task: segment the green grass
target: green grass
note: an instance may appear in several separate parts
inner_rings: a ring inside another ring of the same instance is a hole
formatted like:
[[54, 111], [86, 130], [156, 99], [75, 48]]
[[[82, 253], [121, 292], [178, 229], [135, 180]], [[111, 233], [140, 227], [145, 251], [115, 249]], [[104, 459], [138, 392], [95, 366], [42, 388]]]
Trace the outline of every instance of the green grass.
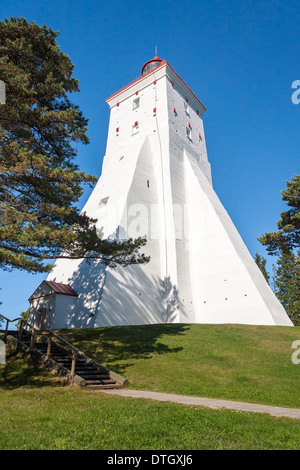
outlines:
[[103, 328], [88, 330], [65, 330], [60, 332], [66, 338], [89, 355], [127, 378], [130, 388], [205, 397], [220, 398], [281, 406], [300, 408], [300, 366], [292, 363], [291, 356], [294, 351], [291, 347], [293, 341], [300, 338], [300, 328], [232, 325], [153, 325]]
[[2, 388], [0, 394], [0, 413], [1, 417], [0, 438], [0, 450], [56, 450], [60, 449], [123, 450], [157, 450], [272, 449], [299, 449], [300, 421], [288, 419], [276, 419], [265, 415], [211, 410], [141, 399], [130, 399], [104, 395], [100, 393], [72, 387], [46, 384], [41, 388], [41, 382], [37, 383], [33, 378], [37, 371], [30, 371], [28, 366], [27, 374], [31, 375], [33, 381], [24, 386], [11, 390]]
[[[83, 449], [134, 450], [271, 449], [299, 449], [300, 421], [283, 418], [279, 419], [265, 415], [224, 410], [211, 410], [149, 400], [116, 397], [75, 387], [65, 386], [59, 378], [41, 371], [13, 355], [8, 357], [6, 366], [0, 366], [0, 449]], [[300, 366], [293, 365], [291, 361], [291, 344], [296, 339], [300, 339], [300, 328], [190, 325], [152, 325], [150, 326], [107, 328], [84, 330], [60, 331], [68, 339], [74, 342], [88, 354], [122, 374], [130, 381], [129, 386], [134, 388], [202, 396], [218, 397], [288, 406], [299, 407]]]

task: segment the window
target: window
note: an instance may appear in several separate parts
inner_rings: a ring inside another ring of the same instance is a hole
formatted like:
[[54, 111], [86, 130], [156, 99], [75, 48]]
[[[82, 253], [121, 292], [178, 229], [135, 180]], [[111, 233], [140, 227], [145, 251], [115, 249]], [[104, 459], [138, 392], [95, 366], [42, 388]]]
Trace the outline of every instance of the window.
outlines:
[[137, 98], [133, 100], [133, 110], [137, 109], [140, 105], [140, 97]]
[[184, 104], [184, 109], [186, 113], [186, 115], [190, 116], [188, 115], [190, 115], [188, 103], [186, 101]]
[[99, 208], [105, 207], [107, 205], [109, 198], [109, 196], [106, 197], [100, 200], [98, 207]]
[[191, 128], [187, 126], [186, 129], [186, 133], [189, 140], [191, 140]]

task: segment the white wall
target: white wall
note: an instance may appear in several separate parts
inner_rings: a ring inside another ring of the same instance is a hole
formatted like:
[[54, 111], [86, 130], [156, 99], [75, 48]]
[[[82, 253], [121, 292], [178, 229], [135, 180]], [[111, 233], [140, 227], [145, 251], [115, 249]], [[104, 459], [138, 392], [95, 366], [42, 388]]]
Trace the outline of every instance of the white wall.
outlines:
[[44, 328], [51, 328], [53, 324], [55, 312], [55, 295], [49, 295], [47, 296], [34, 299], [30, 302], [30, 306], [29, 323], [35, 328], [39, 328], [39, 319], [40, 315], [39, 312], [41, 309], [45, 309], [45, 315]]
[[[175, 322], [276, 324], [292, 325], [283, 309], [266, 283], [212, 187], [211, 171], [207, 156], [203, 122], [204, 107], [191, 91], [167, 64], [107, 100], [111, 108], [106, 152], [101, 176], [83, 211], [94, 218], [99, 218], [97, 228], [104, 238], [126, 238], [147, 235], [148, 241], [144, 251], [152, 257], [148, 265], [111, 269], [97, 261], [90, 263], [83, 260], [58, 260], [48, 279], [69, 284], [80, 294], [77, 300], [61, 299], [56, 306], [55, 327], [88, 327], [112, 325]], [[140, 106], [133, 110], [133, 102], [139, 96]], [[138, 122], [137, 132], [132, 132], [134, 122]], [[191, 134], [189, 139], [185, 130], [190, 125]], [[188, 100], [188, 115], [184, 108]]]

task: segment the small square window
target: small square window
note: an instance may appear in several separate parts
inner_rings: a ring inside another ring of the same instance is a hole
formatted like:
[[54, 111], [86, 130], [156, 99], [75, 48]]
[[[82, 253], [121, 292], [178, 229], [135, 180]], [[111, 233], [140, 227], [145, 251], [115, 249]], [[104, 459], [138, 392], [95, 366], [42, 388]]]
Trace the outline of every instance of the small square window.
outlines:
[[133, 100], [133, 110], [138, 108], [140, 105], [140, 97], [139, 97]]
[[189, 107], [187, 102], [184, 103], [184, 108], [186, 115], [190, 116], [188, 115], [190, 115]]

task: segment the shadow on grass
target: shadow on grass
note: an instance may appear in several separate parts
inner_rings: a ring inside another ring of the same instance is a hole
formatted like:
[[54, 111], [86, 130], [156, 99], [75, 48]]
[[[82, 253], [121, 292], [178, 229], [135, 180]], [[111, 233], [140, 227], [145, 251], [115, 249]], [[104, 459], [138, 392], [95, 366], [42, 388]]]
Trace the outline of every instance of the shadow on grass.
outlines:
[[110, 327], [90, 329], [60, 330], [59, 334], [81, 350], [88, 356], [105, 365], [109, 366], [112, 364], [116, 372], [122, 373], [126, 368], [131, 366], [133, 360], [142, 359], [148, 360], [155, 354], [165, 354], [176, 353], [182, 351], [183, 347], [170, 347], [162, 341], [164, 336], [174, 336], [183, 335], [190, 327], [185, 324], [155, 324], [153, 325], [142, 325], [115, 327]]
[[[180, 347], [170, 347], [163, 340], [163, 336], [174, 336], [183, 335], [190, 327], [184, 324], [156, 324], [154, 325], [145, 325], [68, 330], [59, 330], [58, 333], [72, 344], [82, 350], [86, 355], [100, 363], [109, 367], [116, 372], [122, 374], [129, 367], [133, 365], [135, 360], [140, 359], [148, 360], [155, 354], [162, 355], [179, 352], [184, 348]], [[46, 386], [55, 387], [65, 385], [60, 378], [51, 374], [28, 362], [14, 353], [6, 356], [6, 366], [0, 366], [0, 389], [15, 389], [21, 387], [41, 388]]]
[[22, 387], [39, 388], [47, 386], [53, 387], [62, 386], [65, 385], [61, 379], [41, 370], [40, 368], [31, 363], [28, 363], [24, 358], [20, 358], [15, 352], [6, 356], [6, 364], [0, 366], [0, 390], [2, 389], [11, 390]]

